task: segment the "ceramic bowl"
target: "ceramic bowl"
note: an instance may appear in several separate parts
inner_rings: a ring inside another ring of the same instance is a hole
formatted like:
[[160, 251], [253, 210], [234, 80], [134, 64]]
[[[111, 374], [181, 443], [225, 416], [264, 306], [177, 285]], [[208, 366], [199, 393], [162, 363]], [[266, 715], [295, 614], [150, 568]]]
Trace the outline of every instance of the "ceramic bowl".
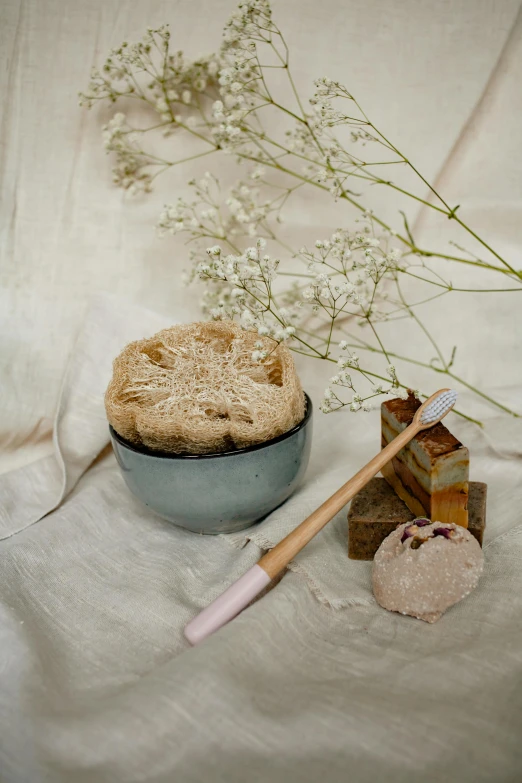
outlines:
[[306, 410], [304, 418], [298, 425], [282, 435], [263, 443], [233, 451], [201, 455], [177, 455], [154, 452], [128, 443], [109, 427], [113, 448], [124, 479], [131, 492], [143, 503], [162, 517], [179, 526], [197, 533], [214, 534], [234, 532], [246, 528], [260, 520], [280, 505], [294, 492], [304, 475], [309, 461], [312, 433], [312, 402], [306, 394]]

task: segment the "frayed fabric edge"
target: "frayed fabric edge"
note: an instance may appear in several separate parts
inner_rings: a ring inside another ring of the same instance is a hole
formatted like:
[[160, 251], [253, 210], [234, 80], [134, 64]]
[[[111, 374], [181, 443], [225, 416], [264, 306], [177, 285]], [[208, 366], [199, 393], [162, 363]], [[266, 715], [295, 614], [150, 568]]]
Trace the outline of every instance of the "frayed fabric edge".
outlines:
[[505, 540], [515, 539], [520, 537], [522, 534], [522, 525], [518, 525], [513, 528], [499, 535], [493, 539], [483, 546], [484, 551], [496, 544], [501, 543]]
[[[298, 575], [303, 578], [311, 592], [321, 605], [334, 610], [338, 610], [350, 607], [360, 606], [363, 607], [370, 606], [374, 603], [373, 598], [369, 597], [367, 599], [357, 598], [331, 598], [326, 595], [324, 591], [317, 582], [310, 574], [308, 570], [301, 564], [291, 561], [288, 566], [288, 570]], [[260, 553], [274, 548], [275, 544], [267, 538], [257, 534], [243, 536], [239, 539], [226, 534], [221, 534], [221, 537], [225, 538], [232, 547], [236, 549], [244, 549], [248, 543], [252, 543], [260, 549]]]
[[371, 606], [375, 601], [371, 598], [366, 599], [358, 598], [329, 598], [305, 568], [300, 564], [291, 561], [288, 567], [289, 570], [303, 577], [307, 583], [310, 590], [317, 600], [323, 605], [335, 610], [358, 606]]

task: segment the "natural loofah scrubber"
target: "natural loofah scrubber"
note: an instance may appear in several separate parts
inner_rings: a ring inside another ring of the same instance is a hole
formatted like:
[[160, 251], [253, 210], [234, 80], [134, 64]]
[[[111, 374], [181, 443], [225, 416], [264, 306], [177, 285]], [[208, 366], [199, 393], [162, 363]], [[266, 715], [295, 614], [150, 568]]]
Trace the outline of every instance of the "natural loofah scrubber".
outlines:
[[[192, 454], [212, 453], [240, 448], [266, 441], [284, 433], [300, 422], [304, 416], [305, 399], [290, 351], [283, 344], [274, 348], [273, 341], [242, 329], [231, 320], [175, 326], [164, 330], [152, 337], [129, 344], [113, 362], [113, 376], [106, 393], [105, 403], [108, 420], [119, 435], [131, 443], [164, 452]], [[270, 355], [261, 363], [254, 362], [252, 354], [258, 341]]]

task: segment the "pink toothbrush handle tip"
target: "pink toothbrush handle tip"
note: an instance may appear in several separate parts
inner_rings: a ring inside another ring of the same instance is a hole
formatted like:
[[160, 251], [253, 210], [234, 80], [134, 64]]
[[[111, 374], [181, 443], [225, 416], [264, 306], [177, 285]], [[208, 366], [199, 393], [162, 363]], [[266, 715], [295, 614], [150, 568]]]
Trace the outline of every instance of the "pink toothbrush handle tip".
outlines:
[[271, 579], [265, 571], [260, 566], [256, 564], [207, 607], [186, 626], [184, 633], [188, 641], [194, 646], [232, 619], [243, 609], [270, 583]]

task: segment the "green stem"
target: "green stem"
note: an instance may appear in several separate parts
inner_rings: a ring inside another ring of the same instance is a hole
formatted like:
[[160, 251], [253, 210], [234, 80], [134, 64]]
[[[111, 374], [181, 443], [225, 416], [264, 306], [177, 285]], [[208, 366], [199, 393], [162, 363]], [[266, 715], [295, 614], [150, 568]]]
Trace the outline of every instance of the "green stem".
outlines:
[[398, 275], [395, 274], [394, 278], [399, 296], [404, 307], [421, 329], [435, 350], [444, 368], [447, 370], [447, 364], [437, 343], [430, 332], [420, 320], [405, 300], [398, 280]]
[[[428, 280], [407, 270], [401, 270], [401, 274], [405, 274], [419, 280], [438, 287], [444, 288], [446, 293], [451, 291], [467, 293], [490, 293], [522, 291], [522, 287], [515, 288], [485, 289], [471, 289], [455, 287], [453, 285], [440, 283], [432, 280]], [[429, 301], [428, 299], [423, 301]], [[420, 302], [415, 304], [421, 304]]]
[[[509, 269], [505, 269], [481, 261], [479, 262], [464, 258], [432, 251], [428, 251], [421, 248], [404, 236], [392, 230], [388, 224], [373, 213], [371, 218], [382, 228], [391, 233], [401, 242], [408, 247], [410, 253], [417, 254], [423, 257], [434, 257], [453, 261], [470, 266], [483, 268], [510, 276], [513, 274]], [[320, 184], [277, 162], [271, 163], [267, 161], [261, 161], [264, 165], [292, 176], [321, 190], [329, 192], [328, 188]], [[344, 191], [340, 195], [341, 198], [349, 203], [359, 211], [364, 212], [368, 211], [365, 207]], [[238, 157], [258, 163], [261, 162], [255, 157], [238, 151]], [[522, 274], [515, 272], [514, 272], [518, 280]], [[266, 140], [273, 143], [270, 139]], [[291, 152], [288, 154], [295, 154]]]
[[[395, 352], [389, 352], [390, 356], [401, 361], [421, 367], [449, 377], [461, 384], [496, 407], [516, 418], [522, 418], [522, 415], [517, 413], [478, 389], [450, 370], [443, 368], [439, 368], [431, 364], [402, 355]], [[381, 353], [381, 351], [352, 335], [352, 338], [357, 340], [357, 343], [349, 343], [349, 347], [374, 353]]]
[[518, 278], [522, 279], [522, 271], [517, 271], [506, 261], [486, 242], [477, 235], [472, 229], [453, 213], [450, 217], [451, 217], [475, 239], [502, 263], [511, 273], [516, 275]]
[[[424, 202], [426, 205], [439, 211], [445, 211], [449, 219], [453, 219], [478, 242], [503, 264], [511, 273], [516, 275], [518, 278], [522, 278], [522, 272], [518, 272], [496, 251], [484, 240], [480, 237], [463, 221], [456, 214], [457, 207], [451, 208], [449, 205], [437, 191], [425, 178], [420, 172], [384, 135], [369, 119], [362, 108], [354, 98], [353, 100], [363, 115], [370, 126], [386, 143], [413, 171], [427, 187], [432, 194], [443, 204], [445, 210], [442, 210], [429, 202]], [[413, 196], [406, 191], [401, 191], [408, 195]]]

